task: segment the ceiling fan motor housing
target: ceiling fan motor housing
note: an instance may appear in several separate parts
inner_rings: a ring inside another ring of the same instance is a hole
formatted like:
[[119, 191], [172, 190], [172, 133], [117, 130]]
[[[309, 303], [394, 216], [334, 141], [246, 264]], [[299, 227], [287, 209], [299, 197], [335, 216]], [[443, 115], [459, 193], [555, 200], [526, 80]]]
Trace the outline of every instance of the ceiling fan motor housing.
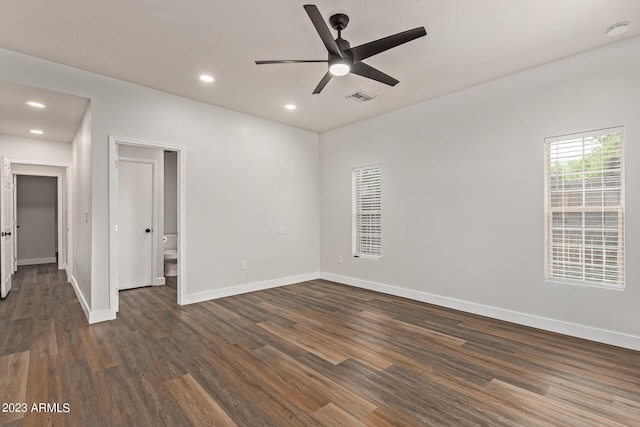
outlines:
[[349, 22], [349, 18], [346, 14], [338, 13], [340, 14], [335, 14], [330, 17], [329, 22], [332, 27], [333, 28], [338, 31], [340, 31], [344, 30], [347, 26]]

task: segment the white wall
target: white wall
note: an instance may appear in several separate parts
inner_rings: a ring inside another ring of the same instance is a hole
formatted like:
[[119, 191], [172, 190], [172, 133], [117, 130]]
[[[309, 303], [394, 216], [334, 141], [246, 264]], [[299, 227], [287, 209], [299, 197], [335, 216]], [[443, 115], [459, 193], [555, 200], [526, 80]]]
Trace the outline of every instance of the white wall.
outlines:
[[[640, 38], [635, 38], [507, 77], [483, 85], [321, 134], [321, 269], [324, 277], [545, 327], [594, 337], [612, 330], [615, 342], [640, 347], [640, 239], [640, 144]], [[544, 282], [544, 137], [610, 127], [624, 124], [626, 143], [626, 288], [624, 292]], [[383, 236], [383, 258], [378, 261], [351, 258], [351, 168], [375, 163], [382, 164]], [[341, 254], [343, 264], [336, 261]]]
[[[305, 131], [189, 100], [5, 50], [0, 50], [0, 79], [26, 84], [85, 97], [91, 99], [91, 144], [89, 149], [74, 150], [75, 191], [77, 214], [82, 214], [86, 201], [84, 197], [90, 196], [91, 234], [77, 236], [78, 241], [90, 244], [91, 268], [77, 266], [90, 274], [90, 291], [81, 285], [83, 294], [90, 297], [92, 312], [109, 310], [108, 135], [179, 145], [184, 148], [185, 162], [185, 229], [182, 238], [186, 248], [182, 256], [186, 271], [183, 279], [186, 294], [194, 300], [214, 297], [256, 283], [274, 283], [288, 277], [300, 278], [318, 272], [319, 222], [318, 134]], [[89, 151], [91, 170], [79, 170], [75, 162]], [[247, 270], [240, 270], [241, 259], [247, 260]], [[280, 226], [285, 226], [285, 234], [279, 234]], [[84, 185], [90, 185], [91, 191], [88, 195]]]
[[92, 194], [91, 159], [92, 137], [91, 131], [92, 127], [92, 107], [89, 103], [72, 142], [73, 170], [71, 184], [72, 205], [70, 221], [73, 225], [73, 234], [70, 249], [70, 261], [71, 266], [69, 270], [72, 282], [85, 312], [89, 316], [92, 305], [92, 296], [99, 294], [92, 293], [91, 267], [92, 259], [92, 239], [91, 230]]
[[17, 215], [16, 220], [19, 227], [16, 231], [17, 245], [17, 261], [18, 265], [38, 264], [55, 262], [56, 258], [57, 210], [57, 179], [53, 177], [18, 175], [17, 180], [17, 202], [16, 209]]
[[44, 162], [50, 163], [71, 164], [72, 160], [72, 147], [70, 143], [59, 142], [43, 139], [25, 138], [8, 135], [0, 135], [0, 154], [2, 154], [7, 158], [13, 160]]

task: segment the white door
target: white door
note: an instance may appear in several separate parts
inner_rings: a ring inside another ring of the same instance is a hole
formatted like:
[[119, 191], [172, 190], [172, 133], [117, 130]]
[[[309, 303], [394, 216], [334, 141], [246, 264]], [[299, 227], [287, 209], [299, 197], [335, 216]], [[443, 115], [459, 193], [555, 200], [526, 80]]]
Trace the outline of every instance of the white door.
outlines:
[[149, 163], [120, 160], [118, 164], [118, 220], [117, 227], [118, 249], [118, 289], [122, 290], [152, 285], [153, 267], [153, 180], [153, 165]]
[[0, 156], [0, 248], [0, 297], [5, 298], [11, 289], [11, 280], [13, 267], [12, 263], [13, 255], [12, 226], [13, 201], [12, 186], [12, 178], [10, 164], [3, 156]]

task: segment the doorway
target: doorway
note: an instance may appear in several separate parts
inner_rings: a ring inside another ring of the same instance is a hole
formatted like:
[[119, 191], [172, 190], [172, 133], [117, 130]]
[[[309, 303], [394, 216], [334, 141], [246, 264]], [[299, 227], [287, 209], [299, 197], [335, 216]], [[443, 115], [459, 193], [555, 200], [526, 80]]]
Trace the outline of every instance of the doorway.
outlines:
[[15, 210], [15, 232], [13, 237], [15, 250], [15, 266], [19, 266], [57, 263], [59, 258], [59, 239], [57, 226], [58, 218], [58, 185], [56, 177], [32, 175], [22, 175], [14, 174]]
[[[6, 159], [2, 158], [3, 165], [2, 172], [2, 203], [0, 215], [4, 226], [1, 262], [2, 297], [5, 297], [11, 288], [11, 276], [17, 269], [18, 265], [49, 263], [56, 262], [57, 268], [67, 270], [68, 278], [72, 260], [68, 257], [72, 243], [72, 231], [68, 216], [71, 199], [69, 192], [70, 166], [65, 164], [50, 164]], [[27, 224], [21, 227], [20, 221], [24, 220], [23, 212], [18, 212], [19, 199], [24, 202], [23, 195], [32, 201], [26, 200], [27, 216]], [[25, 228], [37, 227], [39, 222], [48, 222], [46, 231], [34, 234]]]
[[[119, 307], [119, 291], [144, 286], [165, 285], [165, 277], [164, 246], [167, 240], [165, 233], [165, 210], [176, 218], [174, 235], [176, 259], [176, 277], [171, 278], [177, 289], [177, 303], [181, 304], [184, 298], [184, 239], [183, 232], [184, 204], [183, 200], [184, 170], [184, 154], [183, 147], [117, 137], [109, 137], [109, 155], [110, 255], [110, 309], [115, 317]], [[165, 158], [167, 151], [175, 155], [175, 189], [173, 210], [168, 209], [165, 196], [164, 172]]]

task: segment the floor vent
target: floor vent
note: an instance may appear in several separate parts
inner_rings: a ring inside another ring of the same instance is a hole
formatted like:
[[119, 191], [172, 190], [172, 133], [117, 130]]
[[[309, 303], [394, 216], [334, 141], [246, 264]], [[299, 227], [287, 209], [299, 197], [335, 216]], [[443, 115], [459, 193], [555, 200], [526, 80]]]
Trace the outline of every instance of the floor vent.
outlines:
[[379, 95], [364, 90], [360, 90], [352, 94], [345, 96], [345, 99], [350, 99], [357, 102], [362, 103], [367, 102], [379, 97]]

